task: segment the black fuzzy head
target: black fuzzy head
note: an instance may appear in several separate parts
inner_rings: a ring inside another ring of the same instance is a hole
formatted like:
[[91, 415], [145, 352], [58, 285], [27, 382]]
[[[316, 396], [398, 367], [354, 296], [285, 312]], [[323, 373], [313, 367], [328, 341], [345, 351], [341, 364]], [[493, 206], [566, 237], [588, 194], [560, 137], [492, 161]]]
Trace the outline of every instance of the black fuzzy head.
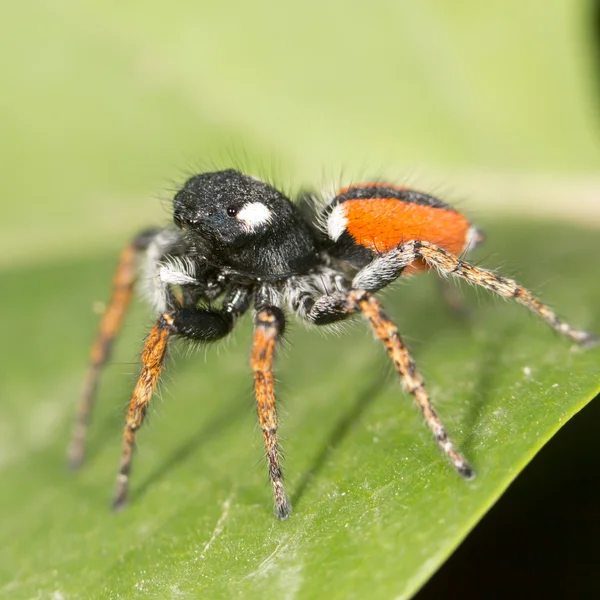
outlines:
[[314, 263], [316, 253], [315, 242], [311, 229], [287, 197], [270, 185], [234, 170], [226, 170], [217, 172], [200, 174], [190, 178], [175, 196], [173, 213], [175, 224], [184, 230], [190, 246], [196, 249], [217, 266], [223, 266], [245, 275], [268, 278], [277, 278], [304, 271]]

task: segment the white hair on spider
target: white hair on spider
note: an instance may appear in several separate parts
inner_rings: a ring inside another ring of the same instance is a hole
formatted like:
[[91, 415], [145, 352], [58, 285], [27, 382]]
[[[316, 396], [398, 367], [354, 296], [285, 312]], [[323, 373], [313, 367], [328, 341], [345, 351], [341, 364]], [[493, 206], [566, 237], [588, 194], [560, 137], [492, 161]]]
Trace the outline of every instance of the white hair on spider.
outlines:
[[240, 221], [247, 232], [252, 232], [260, 226], [271, 222], [273, 217], [272, 213], [266, 205], [260, 202], [252, 202], [244, 205], [241, 210], [237, 213], [236, 218]]
[[327, 232], [329, 236], [333, 241], [337, 241], [345, 231], [348, 223], [347, 219], [345, 206], [342, 204], [338, 204], [333, 209], [329, 215], [327, 221]]

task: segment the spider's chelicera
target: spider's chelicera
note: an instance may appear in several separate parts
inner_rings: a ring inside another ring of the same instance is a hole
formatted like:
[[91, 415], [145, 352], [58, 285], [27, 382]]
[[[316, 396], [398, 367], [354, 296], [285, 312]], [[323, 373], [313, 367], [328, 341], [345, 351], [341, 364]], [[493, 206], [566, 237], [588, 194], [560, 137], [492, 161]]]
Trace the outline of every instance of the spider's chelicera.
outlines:
[[462, 279], [523, 304], [561, 334], [582, 345], [592, 345], [598, 338], [587, 332], [573, 329], [517, 282], [472, 265], [459, 258], [484, 239], [481, 233], [460, 213], [431, 195], [381, 182], [357, 184], [338, 190], [319, 211], [307, 193], [295, 204], [274, 187], [232, 169], [193, 176], [173, 198], [174, 225], [141, 233], [123, 252], [115, 275], [112, 299], [102, 319], [99, 335], [92, 349], [90, 369], [80, 402], [70, 454], [71, 465], [78, 466], [83, 458], [85, 438], [99, 376], [130, 301], [141, 261], [142, 280], [158, 318], [143, 346], [141, 371], [128, 408], [114, 506], [125, 504], [136, 432], [141, 426], [154, 389], [158, 381], [171, 338], [181, 337], [208, 343], [229, 335], [238, 319], [252, 307], [254, 314], [254, 333], [251, 359], [260, 427], [263, 433], [270, 480], [273, 485], [276, 515], [284, 520], [292, 509], [284, 488], [277, 434], [278, 423], [272, 370], [276, 344], [284, 329], [287, 311], [315, 326], [333, 324], [360, 312], [382, 341], [408, 393], [413, 396], [440, 447], [459, 474], [468, 479], [474, 475], [470, 465], [453, 444], [434, 409], [422, 379], [394, 323], [387, 316], [374, 294], [401, 276], [432, 268], [441, 274]]

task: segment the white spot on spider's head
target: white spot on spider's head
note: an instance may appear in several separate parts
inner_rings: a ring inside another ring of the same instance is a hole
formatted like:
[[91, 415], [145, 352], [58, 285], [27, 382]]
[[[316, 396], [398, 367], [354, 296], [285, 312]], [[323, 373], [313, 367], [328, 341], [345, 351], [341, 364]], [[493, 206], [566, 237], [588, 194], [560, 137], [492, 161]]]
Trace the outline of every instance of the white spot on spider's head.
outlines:
[[252, 202], [244, 205], [241, 210], [237, 213], [236, 217], [241, 223], [244, 229], [248, 232], [252, 232], [260, 226], [271, 222], [273, 218], [272, 213], [267, 206], [260, 202]]
[[337, 241], [346, 229], [347, 224], [347, 220], [345, 208], [343, 204], [338, 204], [332, 210], [327, 219], [327, 231], [329, 236], [333, 241]]

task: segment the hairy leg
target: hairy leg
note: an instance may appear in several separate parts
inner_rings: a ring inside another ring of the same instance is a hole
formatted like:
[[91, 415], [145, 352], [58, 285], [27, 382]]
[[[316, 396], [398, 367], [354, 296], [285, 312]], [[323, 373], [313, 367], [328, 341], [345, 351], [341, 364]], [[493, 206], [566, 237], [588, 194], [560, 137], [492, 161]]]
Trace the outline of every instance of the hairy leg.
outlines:
[[514, 299], [536, 314], [554, 329], [574, 341], [584, 346], [594, 346], [598, 341], [598, 337], [589, 332], [576, 329], [561, 319], [551, 310], [536, 298], [525, 288], [515, 281], [496, 274], [488, 270], [475, 266], [428, 242], [413, 242], [415, 253], [422, 258], [431, 266], [439, 270], [442, 274], [460, 278], [485, 288], [501, 296]]
[[164, 364], [173, 321], [171, 315], [165, 314], [157, 321], [146, 340], [142, 354], [142, 361], [143, 365], [128, 408], [123, 436], [123, 445], [116, 490], [113, 504], [114, 508], [120, 508], [126, 504], [127, 499], [128, 481], [131, 468], [131, 463], [135, 442], [136, 431], [141, 427], [154, 390], [157, 384]]
[[353, 289], [363, 289], [370, 292], [379, 290], [398, 278], [406, 267], [415, 261], [421, 259], [444, 275], [460, 278], [485, 288], [501, 296], [514, 299], [536, 314], [554, 329], [574, 341], [586, 347], [594, 346], [598, 341], [598, 337], [589, 332], [576, 329], [562, 320], [551, 310], [536, 298], [525, 288], [514, 280], [498, 275], [491, 271], [473, 265], [437, 246], [425, 241], [411, 241], [379, 257], [356, 274], [352, 284]]
[[377, 299], [369, 293], [359, 290], [352, 290], [348, 297], [349, 303], [355, 310], [360, 311], [370, 324], [376, 336], [383, 342], [394, 365], [404, 384], [406, 391], [412, 395], [421, 410], [426, 423], [433, 433], [439, 446], [449, 459], [459, 474], [468, 479], [474, 476], [473, 470], [466, 460], [456, 449], [434, 409], [422, 378], [417, 370], [416, 366], [395, 325], [384, 312], [383, 308]]
[[277, 435], [278, 423], [274, 385], [273, 366], [276, 344], [284, 328], [285, 322], [283, 314], [279, 308], [271, 306], [266, 306], [257, 311], [255, 318], [255, 328], [251, 360], [251, 366], [254, 373], [255, 391], [259, 422], [264, 438], [270, 480], [273, 487], [276, 514], [281, 519], [287, 518], [291, 512], [291, 505], [287, 497], [283, 483], [283, 475], [280, 463], [280, 452]]
[[137, 262], [139, 254], [146, 249], [156, 232], [152, 230], [140, 235], [122, 251], [113, 280], [113, 290], [111, 299], [101, 321], [97, 336], [91, 350], [88, 372], [85, 381], [84, 387], [78, 403], [76, 419], [68, 454], [69, 460], [69, 465], [73, 468], [79, 467], [83, 460], [85, 447], [85, 441], [91, 415], [95, 401], [97, 387], [102, 368], [109, 359], [114, 341], [121, 327], [132, 297], [137, 276]]
[[423, 415], [427, 425], [432, 431], [440, 447], [460, 474], [467, 479], [473, 477], [473, 470], [466, 460], [456, 449], [434, 409], [422, 378], [417, 370], [416, 366], [395, 325], [387, 316], [378, 300], [371, 294], [363, 290], [353, 289], [346, 293], [341, 292], [323, 296], [313, 300], [305, 318], [315, 325], [325, 325], [346, 319], [357, 312], [362, 314], [371, 326], [376, 336], [383, 342], [407, 392], [413, 396]]
[[142, 426], [147, 409], [159, 379], [165, 361], [169, 339], [174, 335], [202, 342], [212, 342], [225, 336], [233, 329], [234, 319], [232, 313], [224, 310], [206, 310], [183, 308], [163, 314], [158, 320], [146, 340], [142, 354], [142, 368], [129, 404], [123, 435], [122, 452], [113, 506], [118, 509], [126, 504], [130, 471], [137, 430]]

